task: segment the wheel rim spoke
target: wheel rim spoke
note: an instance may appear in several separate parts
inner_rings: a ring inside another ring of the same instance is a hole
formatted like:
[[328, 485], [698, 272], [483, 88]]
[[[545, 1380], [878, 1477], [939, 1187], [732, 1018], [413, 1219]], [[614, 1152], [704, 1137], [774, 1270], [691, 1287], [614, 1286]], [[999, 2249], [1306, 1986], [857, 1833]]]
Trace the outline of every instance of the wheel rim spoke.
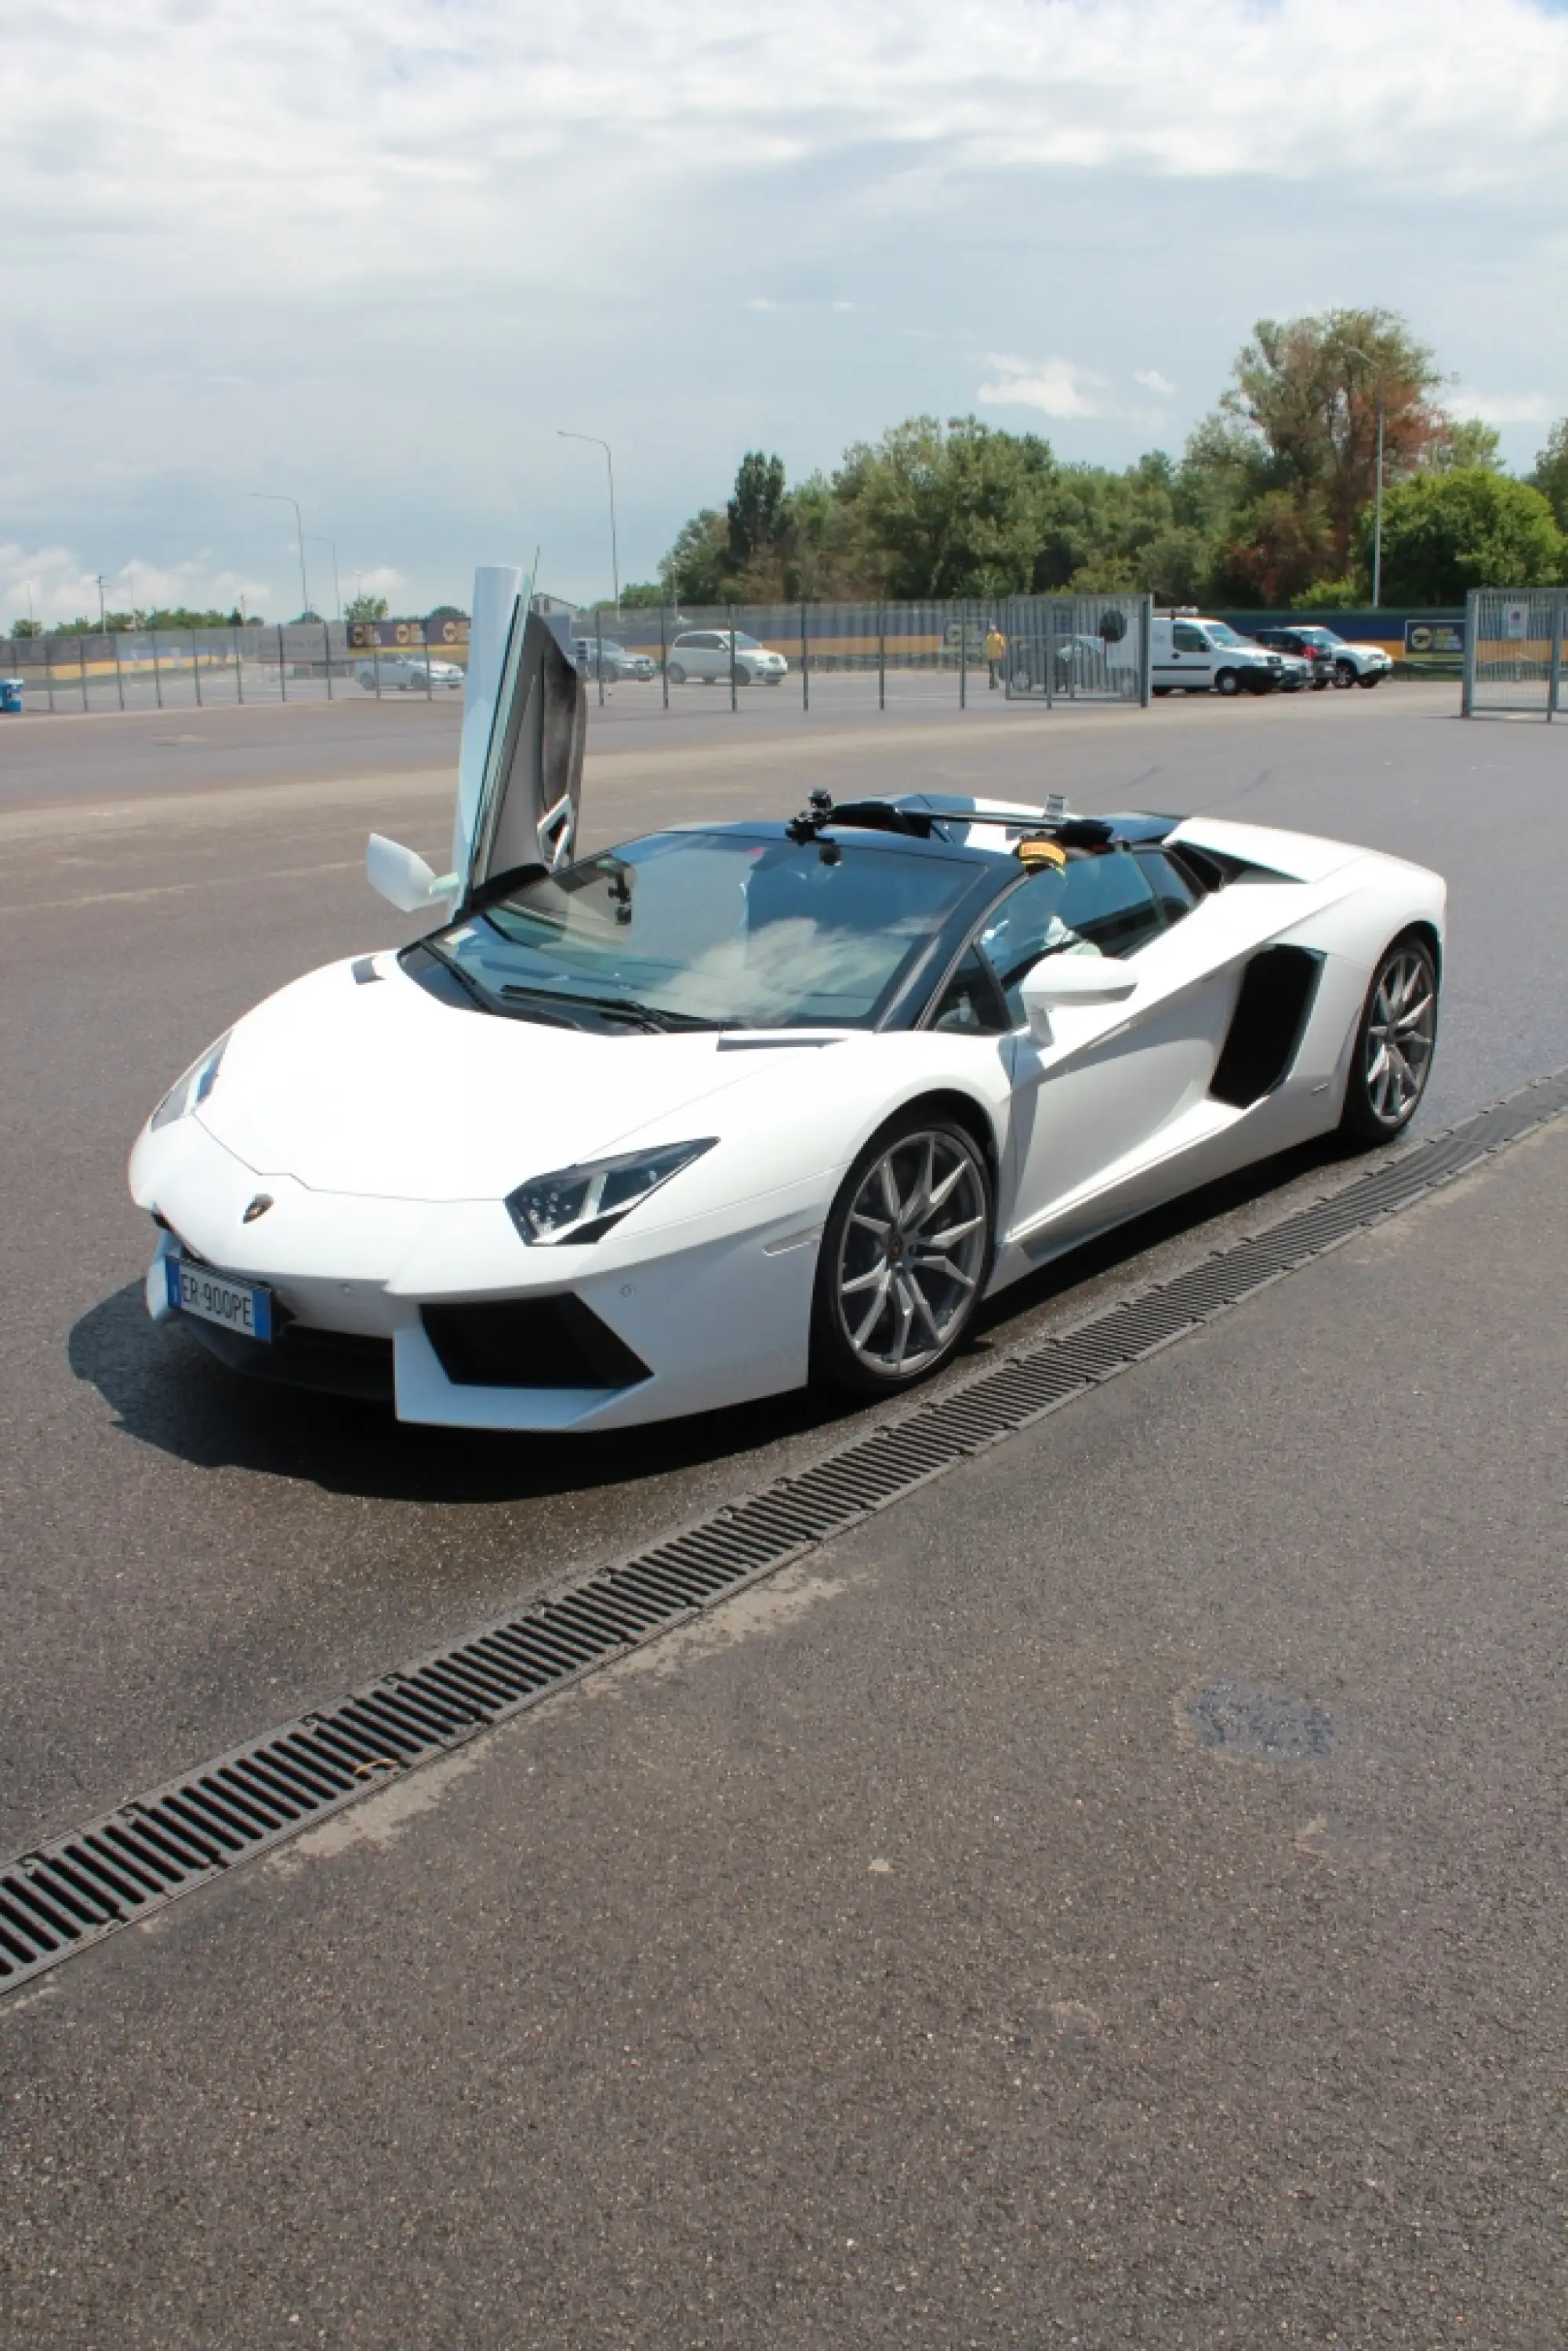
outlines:
[[956, 1335], [981, 1285], [988, 1231], [984, 1179], [975, 1156], [946, 1132], [931, 1131], [902, 1137], [866, 1171], [846, 1217], [836, 1266], [839, 1322], [851, 1349], [867, 1366], [890, 1378], [910, 1376], [938, 1358]]
[[1393, 957], [1377, 977], [1366, 1034], [1364, 1080], [1367, 1102], [1379, 1122], [1391, 1128], [1408, 1120], [1419, 1100], [1431, 1058], [1436, 1025], [1436, 994], [1430, 965], [1421, 953], [1406, 950]]

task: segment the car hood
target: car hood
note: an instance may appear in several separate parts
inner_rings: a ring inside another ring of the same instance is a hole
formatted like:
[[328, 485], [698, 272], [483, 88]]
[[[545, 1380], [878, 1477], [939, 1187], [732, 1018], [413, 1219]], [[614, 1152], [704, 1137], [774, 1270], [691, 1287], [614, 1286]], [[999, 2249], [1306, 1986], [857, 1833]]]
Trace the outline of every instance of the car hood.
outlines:
[[715, 1098], [747, 1082], [749, 1056], [719, 1056], [713, 1031], [688, 1035], [595, 1034], [457, 1008], [436, 1000], [386, 955], [371, 959], [377, 978], [357, 983], [352, 963], [328, 967], [284, 988], [235, 1026], [214, 1091], [196, 1115], [211, 1134], [259, 1176], [290, 1176], [311, 1190], [434, 1202], [501, 1196], [522, 1180], [638, 1141], [677, 1140], [716, 1131]]

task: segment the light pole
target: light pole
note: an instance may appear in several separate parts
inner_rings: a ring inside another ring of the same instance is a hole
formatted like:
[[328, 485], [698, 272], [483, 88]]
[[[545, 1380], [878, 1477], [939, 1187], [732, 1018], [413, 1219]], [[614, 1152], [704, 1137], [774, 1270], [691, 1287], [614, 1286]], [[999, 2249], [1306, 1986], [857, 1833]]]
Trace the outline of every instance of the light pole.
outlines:
[[310, 611], [306, 566], [305, 545], [301, 511], [298, 500], [286, 494], [267, 493], [250, 493], [253, 497], [288, 504], [293, 507], [297, 519], [302, 591], [302, 614]]
[[1375, 509], [1375, 537], [1372, 589], [1372, 605], [1375, 610], [1380, 606], [1381, 569], [1381, 544], [1384, 498], [1385, 396], [1380, 363], [1357, 347], [1345, 346], [1347, 355], [1360, 359], [1375, 371], [1377, 403], [1376, 470]]
[[322, 535], [309, 534], [310, 542], [328, 546], [330, 549], [338, 622], [341, 623], [343, 617], [342, 602], [335, 543]]
[[108, 635], [105, 602], [105, 575], [94, 575], [99, 592], [100, 608], [100, 635]]
[[574, 438], [602, 448], [606, 456], [611, 524], [614, 606], [618, 623], [621, 611], [619, 589], [618, 559], [612, 458], [610, 444], [600, 437], [558, 429], [558, 437]]

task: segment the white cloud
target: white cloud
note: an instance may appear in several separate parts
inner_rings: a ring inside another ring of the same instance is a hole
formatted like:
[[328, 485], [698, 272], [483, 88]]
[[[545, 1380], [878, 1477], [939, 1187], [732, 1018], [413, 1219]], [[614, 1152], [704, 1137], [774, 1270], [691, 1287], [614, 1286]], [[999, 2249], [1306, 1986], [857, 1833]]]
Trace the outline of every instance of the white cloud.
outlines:
[[[215, 565], [205, 554], [169, 567], [132, 557], [103, 578], [102, 598], [109, 611], [181, 606], [200, 610], [232, 609], [243, 600], [246, 610], [278, 609], [278, 601], [266, 582]], [[73, 549], [58, 544], [30, 548], [13, 542], [0, 544], [0, 612], [11, 619], [33, 616], [47, 625], [99, 612], [99, 576], [85, 566]]]
[[[9, 532], [118, 564], [148, 547], [214, 545], [225, 569], [273, 575], [268, 610], [287, 601], [288, 559], [244, 500], [264, 480], [300, 496], [308, 529], [334, 532], [346, 584], [357, 555], [387, 551], [413, 571], [413, 537], [454, 550], [420, 595], [462, 590], [458, 549], [530, 557], [536, 532], [598, 550], [601, 519], [552, 439], [561, 414], [594, 412], [615, 453], [625, 567], [644, 575], [681, 519], [762, 435], [803, 466], [912, 408], [956, 405], [964, 350], [1092, 348], [1115, 383], [1168, 400], [1171, 377], [1135, 365], [1151, 342], [1206, 404], [1253, 318], [1333, 301], [1391, 301], [1466, 371], [1551, 382], [1568, 333], [1532, 295], [1568, 238], [1568, 12], [1538, 0], [905, 0], [897, 15], [814, 0], [747, 18], [598, 0], [592, 28], [545, 0], [57, 0], [9, 12], [0, 189], [6, 262], [0, 486]], [[822, 336], [736, 332], [735, 310], [792, 312], [746, 278], [831, 287], [848, 255], [876, 310], [831, 362]], [[1088, 371], [1057, 359], [992, 370], [981, 397], [1130, 434], [1148, 420]], [[1152, 317], [1181, 263], [1158, 248], [1179, 225], [1208, 296]], [[1343, 232], [1263, 246], [1254, 225], [1271, 204]], [[1453, 242], [1469, 236], [1474, 266], [1446, 327]], [[1516, 396], [1482, 413], [1531, 423]], [[1351, 234], [1357, 213], [1386, 225], [1371, 239]]]
[[977, 397], [987, 405], [1012, 404], [1034, 408], [1054, 418], [1084, 418], [1106, 413], [1105, 379], [1065, 359], [1053, 358], [1036, 363], [999, 354], [989, 354], [988, 364], [998, 374], [979, 386]]
[[1568, 402], [1553, 402], [1541, 393], [1492, 394], [1466, 390], [1456, 392], [1448, 402], [1450, 412], [1458, 417], [1474, 417], [1496, 425], [1542, 423], [1552, 422]]

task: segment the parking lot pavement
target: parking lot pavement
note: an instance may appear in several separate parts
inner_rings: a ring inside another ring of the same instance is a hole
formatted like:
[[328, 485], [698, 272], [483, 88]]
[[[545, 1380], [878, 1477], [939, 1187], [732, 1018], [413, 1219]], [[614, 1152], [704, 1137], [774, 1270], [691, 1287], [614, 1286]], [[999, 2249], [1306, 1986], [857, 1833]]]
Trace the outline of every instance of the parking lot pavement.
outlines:
[[[80, 721], [0, 738], [0, 748], [47, 736], [77, 795], [67, 820], [39, 801], [0, 809], [0, 1079], [8, 1215], [0, 1236], [6, 1340], [0, 1351], [0, 1852], [12, 1852], [398, 1661], [623, 1544], [680, 1523], [828, 1442], [823, 1409], [801, 1398], [578, 1447], [399, 1428], [379, 1413], [258, 1389], [227, 1377], [190, 1341], [150, 1327], [140, 1301], [149, 1233], [125, 1194], [124, 1158], [135, 1129], [174, 1073], [261, 994], [316, 963], [394, 941], [400, 926], [362, 882], [363, 836], [379, 823], [442, 860], [450, 820], [451, 773], [433, 736], [400, 772], [382, 737], [249, 713], [208, 713], [212, 736], [163, 760], [127, 772], [137, 722]], [[1212, 806], [1363, 838], [1442, 866], [1452, 879], [1454, 916], [1446, 1008], [1427, 1126], [1568, 1061], [1568, 971], [1557, 903], [1568, 828], [1554, 729], [1463, 726], [1435, 695], [1409, 694], [1119, 714], [1019, 714], [980, 729], [927, 726], [648, 747], [591, 760], [584, 826], [599, 841], [685, 817], [791, 811], [818, 779], [844, 793], [899, 789], [1065, 789], [1085, 806]], [[1336, 1176], [1311, 1166], [1250, 1207], [1231, 1193], [1170, 1221], [1151, 1257], [1147, 1228], [1006, 1299], [991, 1343], [1005, 1344], [1082, 1310], [1097, 1288], [1176, 1267]]]
[[922, 1491], [722, 1612], [64, 1969], [0, 2011], [6, 2189], [0, 2205], [0, 2333], [37, 2351], [162, 2351], [319, 2342], [340, 2351], [559, 2351], [559, 2346], [1067, 2346], [1103, 2351], [1256, 2351], [1265, 2342], [1387, 2351], [1558, 2351], [1563, 2304], [1561, 2150], [1552, 2155], [1564, 2053], [1561, 1583], [1568, 1329], [1568, 1121]]

